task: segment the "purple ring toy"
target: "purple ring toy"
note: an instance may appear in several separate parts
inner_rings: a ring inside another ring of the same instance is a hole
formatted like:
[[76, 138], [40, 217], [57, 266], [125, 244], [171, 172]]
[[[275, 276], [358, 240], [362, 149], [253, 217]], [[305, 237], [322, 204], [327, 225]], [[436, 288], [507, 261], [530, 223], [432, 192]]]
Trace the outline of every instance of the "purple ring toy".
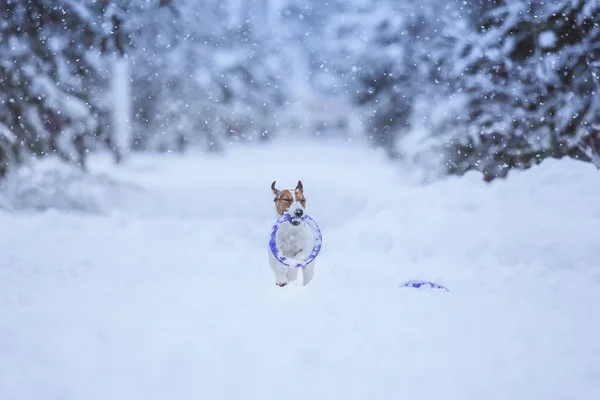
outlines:
[[292, 216], [286, 213], [278, 219], [274, 225], [273, 225], [269, 244], [271, 251], [276, 259], [281, 263], [289, 267], [297, 267], [295, 268], [303, 267], [311, 263], [318, 255], [322, 246], [322, 235], [319, 227], [315, 221], [309, 216], [305, 214], [300, 220], [308, 224], [312, 230], [314, 238], [314, 246], [308, 257], [304, 260], [299, 260], [285, 257], [277, 248], [276, 239], [278, 229], [282, 224], [291, 220]]

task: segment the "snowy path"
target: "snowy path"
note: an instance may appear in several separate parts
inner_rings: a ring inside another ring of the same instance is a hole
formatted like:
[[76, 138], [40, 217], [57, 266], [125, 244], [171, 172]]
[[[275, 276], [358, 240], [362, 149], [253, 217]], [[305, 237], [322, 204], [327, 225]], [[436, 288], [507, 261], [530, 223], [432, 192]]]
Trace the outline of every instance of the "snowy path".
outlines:
[[[550, 161], [535, 171], [514, 174], [509, 181], [487, 186], [475, 175], [422, 187], [401, 176], [390, 164], [361, 148], [304, 147], [280, 146], [277, 152], [271, 148], [235, 149], [227, 158], [198, 156], [138, 157], [117, 171], [100, 163], [98, 168], [145, 187], [149, 195], [138, 205], [103, 216], [47, 212], [36, 214], [0, 214], [0, 400], [259, 399], [541, 399], [595, 398], [600, 395], [600, 247], [597, 173], [588, 164]], [[324, 245], [313, 282], [305, 288], [298, 282], [286, 288], [276, 287], [266, 259], [266, 243], [273, 214], [269, 184], [276, 179], [279, 187], [292, 186], [302, 178], [308, 200], [308, 211], [323, 229]], [[432, 280], [450, 287], [450, 292], [398, 288], [402, 281], [415, 278]]]

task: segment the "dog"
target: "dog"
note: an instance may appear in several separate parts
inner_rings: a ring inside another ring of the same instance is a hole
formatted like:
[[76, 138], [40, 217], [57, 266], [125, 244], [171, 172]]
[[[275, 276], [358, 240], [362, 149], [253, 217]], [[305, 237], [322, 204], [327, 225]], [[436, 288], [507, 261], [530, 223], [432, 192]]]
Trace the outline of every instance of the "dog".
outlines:
[[[311, 228], [306, 224], [301, 224], [300, 218], [304, 215], [306, 206], [306, 199], [304, 195], [303, 183], [299, 180], [294, 190], [287, 189], [279, 190], [275, 187], [276, 181], [271, 184], [271, 189], [274, 196], [275, 210], [278, 218], [287, 213], [293, 218], [279, 227], [277, 237], [277, 247], [285, 257], [300, 259], [305, 259], [310, 253], [314, 245], [314, 237]], [[303, 267], [289, 267], [282, 264], [276, 259], [269, 248], [269, 263], [275, 275], [276, 285], [283, 287], [289, 283], [296, 280], [300, 269], [302, 269], [303, 281], [304, 286], [308, 285], [313, 279], [315, 267], [315, 260]]]

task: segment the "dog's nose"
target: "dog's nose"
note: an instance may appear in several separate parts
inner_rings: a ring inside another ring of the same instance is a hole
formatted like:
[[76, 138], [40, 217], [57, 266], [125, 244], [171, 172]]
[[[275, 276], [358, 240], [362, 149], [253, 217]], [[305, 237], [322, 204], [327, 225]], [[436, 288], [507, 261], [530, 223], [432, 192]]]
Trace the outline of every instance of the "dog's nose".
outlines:
[[303, 213], [303, 210], [299, 208], [295, 210], [294, 213], [296, 217], [302, 217]]

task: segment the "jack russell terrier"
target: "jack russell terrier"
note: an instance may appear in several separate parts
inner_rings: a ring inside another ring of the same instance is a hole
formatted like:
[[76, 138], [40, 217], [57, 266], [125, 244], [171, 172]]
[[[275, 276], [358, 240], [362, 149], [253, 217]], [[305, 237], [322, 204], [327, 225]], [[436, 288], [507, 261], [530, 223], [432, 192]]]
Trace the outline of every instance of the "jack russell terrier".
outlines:
[[[305, 259], [311, 253], [314, 243], [314, 237], [311, 228], [306, 224], [301, 224], [299, 219], [293, 219], [279, 226], [277, 237], [277, 247], [285, 257], [300, 259]], [[306, 199], [304, 195], [302, 182], [298, 181], [297, 187], [293, 190], [288, 189], [280, 190], [275, 188], [275, 180], [271, 185], [271, 189], [274, 195], [275, 209], [277, 213], [277, 219], [286, 213], [296, 218], [303, 217], [306, 205]], [[276, 284], [281, 287], [285, 286], [289, 283], [296, 280], [298, 275], [299, 269], [302, 269], [303, 281], [303, 285], [307, 285], [312, 279], [314, 274], [315, 262], [314, 260], [309, 264], [303, 267], [289, 267], [282, 264], [277, 260], [269, 248], [269, 263], [275, 275]]]

